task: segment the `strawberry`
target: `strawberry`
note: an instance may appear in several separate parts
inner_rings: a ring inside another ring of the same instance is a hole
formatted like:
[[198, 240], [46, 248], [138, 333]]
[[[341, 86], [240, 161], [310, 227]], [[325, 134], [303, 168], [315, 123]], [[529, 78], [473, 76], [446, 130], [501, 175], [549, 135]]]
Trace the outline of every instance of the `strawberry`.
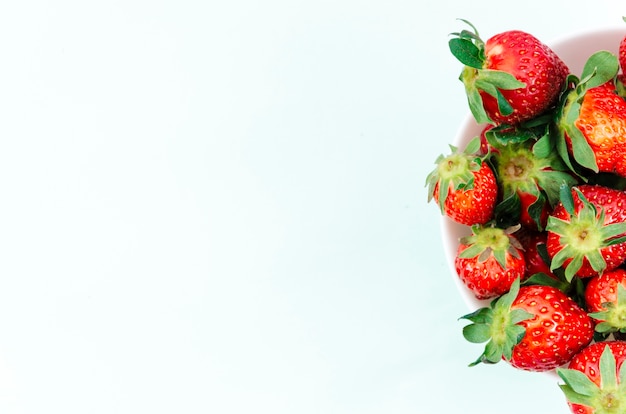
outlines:
[[586, 173], [585, 169], [594, 172], [610, 173], [626, 177], [626, 136], [623, 132], [626, 128], [626, 102], [616, 91], [616, 80], [619, 67], [616, 56], [604, 51], [592, 55], [583, 69], [583, 79], [579, 81], [575, 79], [572, 83], [576, 86], [569, 89], [563, 96], [562, 102], [556, 114], [557, 148], [560, 155], [573, 171], [583, 169], [582, 174]]
[[548, 219], [547, 229], [547, 248], [551, 261], [551, 269], [563, 268], [567, 280], [571, 281], [574, 276], [583, 277], [590, 277], [616, 268], [626, 260], [626, 245], [624, 237], [626, 233], [626, 192], [599, 185], [584, 184], [563, 192], [562, 201], [556, 206]]
[[619, 414], [626, 413], [626, 370], [624, 363], [626, 359], [626, 341], [608, 341], [604, 342], [596, 342], [586, 347], [571, 360], [567, 368], [557, 368], [557, 373], [565, 383], [559, 385], [565, 396], [572, 413], [579, 414]]
[[621, 176], [626, 177], [626, 136], [623, 132], [626, 127], [626, 101], [618, 95], [612, 82], [608, 82], [588, 90], [581, 105], [579, 115], [575, 122], [575, 126], [582, 132], [587, 143], [593, 152], [597, 168], [591, 168], [597, 172], [603, 172], [614, 173]]
[[517, 279], [512, 285], [510, 291], [492, 302], [490, 306], [481, 308], [471, 314], [461, 317], [473, 322], [463, 328], [463, 336], [472, 343], [487, 343], [482, 354], [471, 366], [481, 363], [496, 363], [504, 359], [513, 367], [528, 371], [549, 371], [570, 361], [572, 357], [590, 343], [593, 337], [593, 324], [591, 319], [583, 309], [572, 299], [560, 290], [551, 286], [539, 285], [520, 286]]
[[600, 322], [596, 326], [596, 331], [605, 334], [613, 332], [617, 332], [626, 333], [626, 269], [619, 268], [590, 279], [585, 288], [585, 303], [590, 316]]
[[531, 34], [517, 30], [506, 31], [492, 36], [485, 43], [480, 37], [475, 27], [470, 23], [464, 20], [474, 31], [463, 30], [459, 33], [451, 33], [454, 37], [449, 40], [450, 51], [464, 66], [459, 79], [464, 83], [470, 109], [478, 124], [489, 123], [497, 125], [506, 124], [515, 125], [538, 116], [553, 107], [558, 100], [559, 93], [564, 86], [569, 70], [565, 63], [558, 57], [554, 51]]
[[442, 213], [457, 222], [465, 225], [484, 224], [492, 219], [498, 193], [498, 187], [494, 173], [488, 163], [484, 162], [484, 157], [477, 154], [480, 147], [479, 139], [477, 138], [469, 142], [463, 153], [455, 147], [450, 145], [451, 153], [446, 156], [440, 155], [435, 162], [436, 168], [427, 176], [426, 183], [428, 187], [428, 201], [436, 200]]
[[545, 227], [549, 211], [559, 200], [559, 194], [563, 185], [570, 187], [577, 183], [577, 179], [571, 173], [553, 148], [552, 141], [547, 134], [538, 137], [531, 135], [528, 130], [514, 129], [504, 134], [497, 134], [489, 131], [485, 133], [488, 141], [493, 149], [490, 160], [494, 166], [502, 200], [496, 208], [496, 214], [500, 217], [504, 217], [519, 221], [524, 227], [541, 230]]
[[546, 242], [547, 238], [547, 233], [543, 231], [535, 231], [526, 229], [522, 229], [516, 233], [516, 237], [522, 246], [524, 251], [526, 266], [525, 274], [527, 278], [538, 273], [542, 273], [557, 280], [557, 276], [552, 271], [548, 262]]
[[482, 226], [474, 225], [472, 229], [472, 234], [461, 239], [459, 245], [455, 262], [456, 271], [462, 281], [473, 293], [477, 299], [487, 299], [502, 295], [508, 291], [515, 279], [524, 278], [526, 268], [525, 259], [522, 247], [513, 235], [519, 226], [504, 230], [493, 226]]

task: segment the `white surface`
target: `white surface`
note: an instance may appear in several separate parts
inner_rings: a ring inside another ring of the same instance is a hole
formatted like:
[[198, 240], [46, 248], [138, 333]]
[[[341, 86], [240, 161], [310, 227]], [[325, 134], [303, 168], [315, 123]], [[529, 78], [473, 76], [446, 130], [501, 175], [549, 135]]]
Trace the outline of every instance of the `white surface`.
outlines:
[[625, 11], [622, 2], [526, 1], [524, 9], [494, 1], [428, 3], [428, 10], [416, 1], [151, 1], [60, 1], [3, 2], [0, 8], [0, 195], [0, 412], [8, 414], [177, 413], [367, 414], [372, 413], [491, 413], [568, 413], [555, 378], [519, 372], [503, 364], [466, 368], [481, 349], [462, 340], [460, 316], [469, 310], [458, 294], [444, 258], [436, 207], [427, 204], [424, 180], [438, 154], [445, 151], [467, 111], [458, 75], [460, 68], [447, 49], [448, 34], [464, 27], [455, 18], [470, 19], [485, 37], [513, 27], [529, 31], [547, 41], [582, 28], [619, 24]]

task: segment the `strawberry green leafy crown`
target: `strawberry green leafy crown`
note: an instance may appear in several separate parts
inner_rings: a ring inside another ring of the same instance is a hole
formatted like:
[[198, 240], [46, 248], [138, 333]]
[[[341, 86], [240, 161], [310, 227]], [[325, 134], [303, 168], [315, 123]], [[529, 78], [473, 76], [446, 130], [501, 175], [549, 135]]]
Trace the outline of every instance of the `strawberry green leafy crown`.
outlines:
[[463, 337], [471, 343], [486, 343], [484, 350], [477, 360], [469, 365], [474, 366], [480, 363], [497, 363], [503, 359], [509, 360], [512, 358], [513, 348], [525, 337], [525, 328], [518, 323], [533, 318], [534, 315], [522, 309], [512, 309], [511, 307], [519, 292], [520, 282], [519, 278], [514, 281], [509, 292], [492, 301], [489, 307], [483, 307], [472, 313], [460, 318], [473, 322], [463, 328]]
[[489, 257], [493, 256], [502, 269], [507, 269], [506, 259], [508, 254], [518, 259], [520, 256], [520, 251], [524, 249], [518, 240], [511, 236], [522, 226], [518, 225], [503, 229], [493, 226], [482, 226], [476, 225], [472, 226], [472, 234], [468, 236], [461, 238], [461, 243], [467, 247], [459, 254], [459, 258], [472, 258], [477, 257], [479, 262], [485, 262]]
[[589, 316], [599, 321], [595, 328], [596, 331], [602, 334], [607, 334], [615, 332], [626, 333], [626, 287], [619, 282], [617, 285], [617, 298], [616, 302], [611, 302], [603, 304], [604, 310], [598, 312], [590, 313]]
[[595, 414], [621, 414], [626, 413], [626, 364], [622, 364], [618, 374], [616, 367], [616, 360], [608, 344], [604, 349], [600, 358], [599, 369], [600, 367], [600, 386], [596, 385], [589, 377], [579, 370], [573, 369], [557, 369], [557, 373], [565, 383], [559, 385], [561, 389], [570, 403], [584, 406], [592, 408]]
[[570, 215], [569, 221], [552, 216], [549, 217], [546, 230], [559, 235], [563, 247], [552, 257], [551, 270], [555, 270], [564, 266], [566, 280], [570, 282], [581, 268], [585, 259], [587, 260], [594, 271], [601, 273], [606, 269], [606, 261], [601, 253], [601, 249], [626, 241], [626, 237], [617, 237], [626, 232], [626, 222], [605, 224], [605, 212], [602, 208], [598, 211], [597, 207], [587, 199], [579, 189], [573, 188], [582, 202], [582, 208], [576, 213], [571, 191], [564, 187], [562, 194], [563, 205]]
[[503, 132], [497, 127], [486, 132], [485, 136], [488, 142], [495, 151], [489, 160], [494, 164], [498, 179], [502, 188], [502, 200], [497, 207], [496, 211], [499, 221], [504, 221], [500, 218], [512, 218], [519, 219], [519, 194], [523, 193], [535, 198], [535, 203], [530, 206], [529, 213], [541, 230], [542, 226], [540, 219], [542, 208], [546, 201], [552, 208], [558, 203], [562, 185], [570, 187], [577, 183], [577, 179], [571, 173], [554, 148], [554, 141], [544, 125], [534, 134], [530, 128], [508, 128]]
[[519, 81], [511, 74], [504, 71], [485, 69], [485, 44], [472, 24], [466, 20], [459, 19], [471, 27], [473, 31], [464, 30], [450, 34], [455, 36], [449, 40], [449, 47], [451, 52], [459, 61], [465, 65], [459, 79], [464, 83], [471, 112], [478, 123], [492, 123], [484, 108], [482, 98], [480, 94], [481, 90], [494, 97], [497, 101], [499, 110], [504, 116], [513, 113], [513, 108], [502, 94], [500, 90], [512, 90], [526, 87], [525, 83]]
[[459, 151], [457, 147], [450, 145], [451, 153], [445, 156], [442, 154], [435, 160], [436, 168], [426, 177], [426, 184], [428, 188], [428, 199], [429, 203], [433, 199], [437, 186], [439, 191], [438, 198], [438, 202], [440, 210], [443, 214], [445, 201], [448, 197], [450, 190], [471, 190], [474, 186], [474, 176], [473, 172], [480, 170], [484, 158], [477, 154], [480, 148], [480, 141], [477, 136], [469, 142], [463, 151]]

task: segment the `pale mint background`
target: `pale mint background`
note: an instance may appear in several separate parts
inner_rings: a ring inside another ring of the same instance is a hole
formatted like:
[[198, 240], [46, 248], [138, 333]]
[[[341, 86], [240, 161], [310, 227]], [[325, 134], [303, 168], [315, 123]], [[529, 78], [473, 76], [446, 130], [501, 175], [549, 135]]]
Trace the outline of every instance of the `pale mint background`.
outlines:
[[436, 156], [445, 150], [467, 112], [458, 67], [447, 48], [448, 33], [464, 28], [455, 18], [469, 18], [485, 36], [513, 28], [529, 31], [546, 41], [580, 29], [619, 24], [626, 8], [621, 1], [525, 1], [523, 7], [500, 1], [316, 1], [59, 1], [2, 2], [0, 9], [0, 412], [4, 414], [249, 414], [292, 414], [569, 413], [554, 377], [518, 372], [506, 365], [466, 367], [481, 350], [463, 341], [458, 317], [469, 311], [458, 295], [443, 255], [436, 207], [427, 204], [424, 180]]

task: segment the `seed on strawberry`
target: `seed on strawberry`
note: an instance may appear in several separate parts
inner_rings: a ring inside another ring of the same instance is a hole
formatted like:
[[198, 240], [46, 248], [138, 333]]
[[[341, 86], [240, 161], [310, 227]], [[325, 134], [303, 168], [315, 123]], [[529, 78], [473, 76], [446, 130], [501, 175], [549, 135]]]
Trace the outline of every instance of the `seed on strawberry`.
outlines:
[[559, 385], [565, 396], [572, 413], [579, 414], [619, 414], [626, 413], [626, 369], [624, 363], [626, 359], [626, 341], [606, 341], [604, 342], [596, 342], [586, 347], [571, 360], [567, 368], [558, 368], [557, 373], [565, 383]]
[[619, 66], [615, 55], [604, 51], [595, 54], [588, 60], [583, 71], [583, 80], [573, 82], [575, 87], [570, 88], [563, 96], [556, 118], [557, 148], [561, 157], [574, 170], [586, 169], [595, 172], [611, 173], [626, 177], [626, 120], [626, 101], [617, 93], [615, 83]]
[[504, 230], [493, 226], [482, 226], [474, 225], [472, 229], [472, 234], [461, 239], [455, 261], [455, 266], [457, 273], [462, 281], [473, 293], [477, 299], [487, 299], [502, 295], [508, 291], [515, 280], [524, 278], [526, 269], [524, 253], [520, 244], [513, 235], [519, 226]]
[[574, 276], [583, 277], [591, 277], [616, 268], [626, 260], [626, 192], [598, 185], [581, 185], [563, 193], [563, 200], [556, 206], [548, 219], [547, 230], [547, 247], [551, 260], [551, 269], [555, 270], [560, 267], [564, 268], [566, 280], [571, 281]]
[[472, 343], [487, 343], [482, 354], [471, 366], [481, 363], [495, 363], [505, 359], [515, 368], [530, 371], [549, 371], [570, 361], [572, 357], [590, 343], [593, 337], [593, 325], [590, 317], [576, 302], [560, 290], [550, 286], [539, 285], [519, 286], [519, 279], [512, 284], [510, 291], [492, 302], [490, 306], [482, 308], [461, 318], [473, 322], [463, 328], [463, 336]]
[[478, 123], [506, 124], [515, 125], [538, 116], [554, 106], [562, 89], [564, 88], [569, 69], [554, 51], [531, 34], [517, 30], [506, 31], [491, 37], [485, 42], [481, 39], [476, 28], [470, 23], [465, 21], [473, 31], [464, 30], [458, 33], [453, 33], [454, 37], [450, 39], [449, 46], [452, 53], [464, 66], [459, 79], [464, 83], [470, 109]]
[[590, 279], [585, 288], [585, 302], [590, 316], [599, 322], [596, 326], [596, 331], [605, 334], [615, 332], [626, 333], [626, 269], [618, 268]]
[[455, 147], [451, 146], [451, 153], [446, 156], [440, 155], [435, 162], [436, 168], [427, 176], [426, 183], [428, 187], [428, 201], [434, 200], [438, 203], [441, 213], [459, 223], [467, 225], [484, 224], [492, 219], [498, 193], [498, 187], [494, 173], [492, 169], [482, 156], [478, 154], [480, 143], [478, 137], [470, 142], [462, 152]]

